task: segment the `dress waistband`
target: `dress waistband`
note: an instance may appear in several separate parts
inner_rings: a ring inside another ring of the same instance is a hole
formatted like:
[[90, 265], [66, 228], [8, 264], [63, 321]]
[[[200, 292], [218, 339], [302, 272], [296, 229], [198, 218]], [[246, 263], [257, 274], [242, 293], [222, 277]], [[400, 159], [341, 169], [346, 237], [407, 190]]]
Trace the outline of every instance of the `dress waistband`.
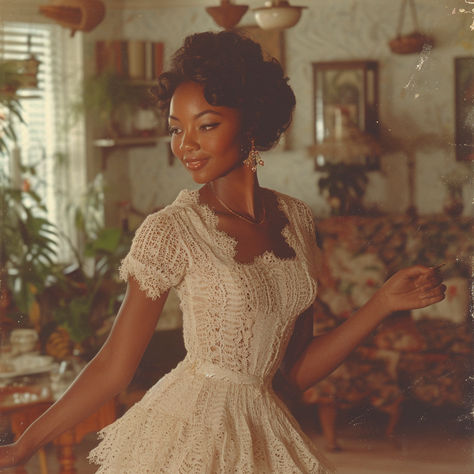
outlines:
[[191, 359], [186, 359], [187, 365], [191, 367], [192, 371], [197, 374], [202, 375], [206, 377], [238, 384], [252, 385], [258, 387], [262, 387], [268, 384], [264, 378], [259, 376], [237, 372], [217, 365], [210, 362]]

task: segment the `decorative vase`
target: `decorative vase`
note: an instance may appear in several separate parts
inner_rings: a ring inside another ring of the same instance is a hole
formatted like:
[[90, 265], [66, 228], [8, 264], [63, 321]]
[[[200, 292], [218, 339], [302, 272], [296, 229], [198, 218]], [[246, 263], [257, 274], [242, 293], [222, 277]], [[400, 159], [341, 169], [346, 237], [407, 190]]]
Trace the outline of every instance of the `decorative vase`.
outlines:
[[10, 339], [13, 354], [21, 354], [30, 352], [34, 350], [36, 346], [38, 339], [38, 333], [33, 329], [25, 329], [21, 328], [19, 329], [15, 329], [11, 332]]
[[462, 191], [450, 191], [447, 195], [443, 207], [445, 213], [453, 217], [456, 217], [461, 215], [463, 211], [464, 205], [462, 197]]

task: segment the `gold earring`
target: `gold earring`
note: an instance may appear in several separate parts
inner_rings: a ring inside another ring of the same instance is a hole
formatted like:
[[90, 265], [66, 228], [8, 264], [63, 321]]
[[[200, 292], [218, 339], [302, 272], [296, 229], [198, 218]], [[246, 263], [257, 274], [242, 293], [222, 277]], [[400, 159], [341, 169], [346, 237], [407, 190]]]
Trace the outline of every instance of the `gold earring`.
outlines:
[[264, 162], [255, 146], [255, 140], [253, 137], [251, 140], [251, 145], [249, 153], [247, 157], [243, 162], [246, 166], [250, 168], [252, 172], [256, 172], [257, 166], [257, 165], [264, 166]]

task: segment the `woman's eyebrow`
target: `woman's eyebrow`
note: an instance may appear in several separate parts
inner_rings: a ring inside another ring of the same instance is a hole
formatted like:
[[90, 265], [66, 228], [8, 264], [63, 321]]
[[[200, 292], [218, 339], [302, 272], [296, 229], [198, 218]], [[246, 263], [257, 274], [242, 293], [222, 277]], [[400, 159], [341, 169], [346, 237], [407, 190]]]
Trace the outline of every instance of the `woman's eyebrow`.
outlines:
[[209, 109], [203, 110], [205, 111], [200, 112], [193, 117], [196, 119], [206, 114], [214, 114], [219, 116], [223, 116], [222, 115], [220, 112], [213, 110]]
[[[206, 114], [212, 114], [220, 116], [222, 116], [222, 113], [219, 112], [214, 110], [208, 109], [206, 109], [194, 115], [194, 119], [200, 118], [202, 116]], [[180, 121], [178, 117], [171, 115], [168, 116], [169, 120]]]

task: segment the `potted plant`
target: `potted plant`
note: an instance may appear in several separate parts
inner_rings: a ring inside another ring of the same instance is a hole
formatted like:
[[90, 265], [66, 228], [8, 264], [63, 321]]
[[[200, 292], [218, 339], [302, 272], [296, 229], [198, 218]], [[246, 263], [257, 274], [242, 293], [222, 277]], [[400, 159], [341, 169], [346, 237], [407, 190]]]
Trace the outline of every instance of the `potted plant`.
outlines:
[[471, 174], [469, 168], [466, 166], [460, 165], [453, 169], [441, 177], [441, 179], [445, 185], [447, 192], [443, 208], [447, 215], [456, 216], [461, 215], [464, 208], [463, 193], [463, 188], [465, 184], [469, 182]]
[[55, 262], [57, 250], [56, 243], [57, 232], [54, 226], [46, 217], [46, 209], [39, 196], [35, 191], [30, 188], [26, 179], [22, 189], [16, 189], [11, 186], [10, 181], [6, 176], [2, 174], [0, 185], [0, 228], [2, 229], [0, 237], [0, 277], [8, 304], [3, 305], [2, 321], [6, 317], [20, 322], [23, 316], [29, 315], [32, 325], [39, 328], [39, 297], [54, 276], [57, 270]]
[[88, 358], [88, 354], [93, 354], [108, 332], [108, 321], [113, 319], [124, 295], [125, 286], [118, 279], [118, 268], [130, 246], [132, 234], [125, 229], [104, 227], [101, 215], [103, 204], [103, 185], [100, 174], [88, 186], [84, 194], [75, 202], [64, 207], [65, 217], [73, 221], [78, 235], [78, 243], [74, 243], [66, 236], [61, 234], [60, 238], [67, 242], [74, 258], [66, 265], [61, 265], [58, 276], [43, 294], [41, 305], [44, 312], [51, 316], [42, 329], [41, 339], [48, 353], [58, 358], [62, 358], [74, 351]]
[[151, 95], [147, 88], [136, 84], [125, 77], [110, 71], [106, 71], [97, 75], [86, 78], [83, 84], [81, 97], [80, 101], [75, 104], [73, 108], [76, 113], [93, 112], [108, 135], [113, 138], [124, 136], [128, 136], [133, 134], [133, 118], [135, 113], [148, 105], [151, 101]]
[[317, 180], [320, 191], [326, 198], [330, 207], [331, 215], [363, 214], [364, 208], [362, 201], [367, 186], [368, 180], [366, 173], [363, 167], [356, 165], [351, 165], [340, 162], [336, 163], [326, 162], [320, 169], [325, 175]]
[[[124, 292], [124, 287], [117, 279], [119, 264], [130, 246], [131, 234], [120, 229], [103, 227], [99, 219], [94, 219], [93, 214], [101, 203], [96, 183], [91, 184], [82, 203], [68, 206], [68, 211], [74, 218], [77, 230], [82, 235], [81, 244], [77, 245], [60, 232], [55, 225], [48, 220], [45, 204], [36, 192], [36, 166], [23, 167], [23, 187], [17, 190], [10, 185], [8, 177], [3, 175], [0, 184], [0, 275], [3, 293], [2, 302], [2, 325], [6, 330], [18, 325], [34, 327], [40, 334], [40, 339], [47, 353], [61, 359], [71, 355], [75, 349], [82, 353], [91, 353], [97, 348], [104, 334], [96, 334], [107, 319], [115, 314]], [[60, 240], [67, 242], [72, 250], [73, 261], [66, 264], [58, 261], [57, 245]]]
[[[107, 317], [114, 313], [123, 292], [115, 277], [119, 264], [130, 244], [130, 234], [119, 229], [104, 228], [99, 219], [94, 219], [93, 214], [101, 204], [99, 187], [94, 182], [88, 189], [83, 203], [70, 205], [66, 210], [73, 215], [76, 226], [82, 237], [80, 246], [73, 243], [48, 219], [46, 205], [36, 190], [40, 180], [36, 166], [21, 166], [22, 186], [14, 186], [6, 172], [0, 170], [0, 322], [2, 329], [8, 330], [15, 326], [32, 326], [43, 335], [45, 346], [53, 334], [51, 347], [66, 349], [55, 353], [64, 357], [71, 352], [74, 344], [83, 344], [87, 346], [86, 340], [90, 338], [92, 347], [95, 332]], [[10, 119], [12, 115], [22, 122], [21, 106], [15, 92], [21, 83], [14, 65], [9, 63], [0, 63], [0, 106], [2, 106], [0, 118], [0, 158], [6, 158], [10, 152], [10, 145], [15, 139], [15, 132]], [[67, 241], [75, 258], [72, 265], [61, 264], [58, 260], [57, 248], [60, 240]], [[121, 96], [123, 92], [117, 92], [117, 97]]]

